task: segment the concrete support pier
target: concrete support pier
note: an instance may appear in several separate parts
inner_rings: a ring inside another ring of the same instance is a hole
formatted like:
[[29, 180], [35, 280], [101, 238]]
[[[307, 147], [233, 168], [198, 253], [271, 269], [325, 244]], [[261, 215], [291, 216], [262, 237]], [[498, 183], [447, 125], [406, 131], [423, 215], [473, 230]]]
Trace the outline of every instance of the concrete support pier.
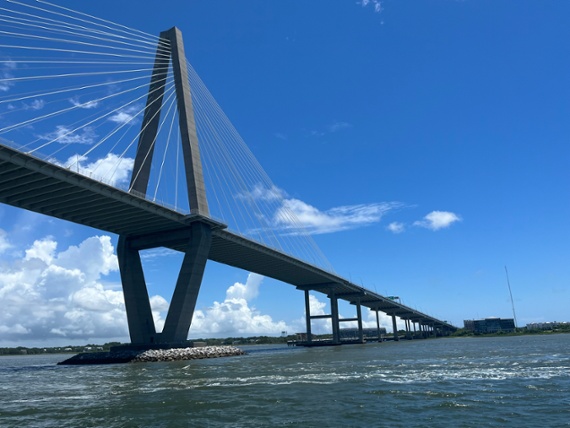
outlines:
[[399, 339], [397, 327], [396, 321], [396, 317], [393, 313], [392, 317], [393, 335], [394, 341], [399, 341]]

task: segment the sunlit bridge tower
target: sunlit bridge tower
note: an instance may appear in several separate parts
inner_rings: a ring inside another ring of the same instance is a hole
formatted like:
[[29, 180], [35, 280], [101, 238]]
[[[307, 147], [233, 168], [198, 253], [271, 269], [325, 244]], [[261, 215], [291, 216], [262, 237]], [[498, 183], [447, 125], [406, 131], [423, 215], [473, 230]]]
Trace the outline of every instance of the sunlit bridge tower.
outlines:
[[[182, 150], [190, 212], [187, 218], [187, 226], [177, 230], [139, 235], [120, 235], [118, 243], [118, 257], [131, 341], [135, 345], [174, 344], [184, 342], [187, 338], [212, 241], [212, 229], [227, 227], [210, 219], [201, 162], [182, 36], [178, 28], [174, 27], [160, 34], [152, 76], [129, 191], [134, 194], [146, 195], [161, 112], [167, 74], [171, 62], [176, 94]], [[185, 247], [183, 262], [178, 277], [163, 331], [157, 332], [153, 319], [139, 251], [174, 244]]]

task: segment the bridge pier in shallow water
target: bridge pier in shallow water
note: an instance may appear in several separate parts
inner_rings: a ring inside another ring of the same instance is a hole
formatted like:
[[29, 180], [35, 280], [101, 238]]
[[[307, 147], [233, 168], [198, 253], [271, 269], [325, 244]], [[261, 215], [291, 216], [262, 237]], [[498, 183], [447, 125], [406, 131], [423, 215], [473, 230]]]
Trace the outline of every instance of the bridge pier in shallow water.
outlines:
[[[362, 305], [359, 298], [360, 293], [341, 294], [339, 297], [332, 288], [332, 284], [320, 284], [316, 286], [305, 287], [301, 286], [296, 287], [303, 290], [305, 294], [305, 322], [307, 330], [306, 333], [306, 340], [302, 342], [302, 346], [313, 346], [326, 344], [331, 345], [339, 345], [343, 344], [340, 324], [344, 322], [357, 322], [358, 337], [356, 340], [344, 341], [344, 343], [364, 343], [364, 330], [362, 326]], [[309, 290], [317, 287], [318, 291], [326, 292], [330, 300], [331, 314], [311, 315], [311, 307]], [[332, 339], [325, 342], [321, 341], [317, 342], [313, 340], [313, 336], [311, 322], [320, 319], [331, 319]], [[338, 298], [347, 299], [356, 306], [356, 317], [352, 318], [340, 318], [338, 310]], [[378, 340], [381, 341], [380, 330], [380, 322], [378, 318], [378, 311], [376, 311], [376, 315], [378, 327]]]
[[392, 319], [393, 335], [393, 340], [395, 341], [399, 341], [399, 337], [398, 332], [396, 321], [396, 315], [394, 314], [391, 315]]
[[[130, 335], [132, 344], [174, 344], [184, 342], [187, 338], [211, 245], [211, 238], [212, 226], [204, 222], [197, 221], [192, 223], [184, 233], [178, 231], [174, 234], [162, 234], [158, 233], [145, 236], [131, 237], [119, 236], [118, 257]], [[139, 251], [146, 249], [161, 247], [175, 240], [181, 240], [185, 240], [187, 247], [171, 301], [164, 327], [161, 333], [156, 332], [151, 310], [148, 293], [144, 277]]]

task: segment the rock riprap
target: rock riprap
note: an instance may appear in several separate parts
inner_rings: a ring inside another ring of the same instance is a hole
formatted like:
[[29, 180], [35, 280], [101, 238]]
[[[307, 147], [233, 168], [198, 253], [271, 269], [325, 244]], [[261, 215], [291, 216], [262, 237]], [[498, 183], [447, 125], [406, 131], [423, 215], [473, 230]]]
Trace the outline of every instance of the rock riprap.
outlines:
[[145, 351], [136, 356], [132, 361], [137, 362], [168, 361], [185, 360], [209, 358], [215, 358], [242, 355], [246, 353], [242, 350], [232, 346], [207, 346], [205, 347], [168, 349], [150, 350]]
[[201, 347], [174, 348], [166, 349], [134, 350], [124, 350], [107, 352], [85, 353], [78, 354], [57, 364], [64, 365], [101, 364], [110, 364], [136, 362], [149, 362], [172, 361], [226, 357], [243, 355], [246, 353], [239, 348], [231, 346], [205, 346]]

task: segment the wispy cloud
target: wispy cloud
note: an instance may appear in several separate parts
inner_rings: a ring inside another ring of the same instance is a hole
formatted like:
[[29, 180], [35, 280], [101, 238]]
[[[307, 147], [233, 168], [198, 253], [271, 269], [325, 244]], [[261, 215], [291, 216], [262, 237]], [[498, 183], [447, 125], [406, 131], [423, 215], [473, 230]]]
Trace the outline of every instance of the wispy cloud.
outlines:
[[43, 109], [45, 105], [45, 101], [41, 99], [35, 99], [30, 103], [22, 103], [23, 105], [23, 109], [26, 110], [33, 110], [37, 111]]
[[392, 210], [402, 207], [400, 202], [388, 202], [352, 205], [336, 207], [323, 211], [301, 200], [289, 197], [285, 191], [273, 185], [269, 188], [258, 184], [249, 193], [239, 195], [240, 198], [267, 203], [269, 211], [273, 213], [271, 219], [265, 219], [267, 224], [287, 234], [323, 234], [358, 228], [380, 222], [384, 215]]
[[280, 227], [292, 232], [302, 232], [312, 234], [321, 234], [330, 233], [367, 226], [380, 222], [384, 215], [390, 211], [401, 206], [398, 202], [364, 204], [336, 207], [325, 211], [321, 211], [315, 207], [297, 199], [285, 199], [282, 206], [276, 213], [274, 219], [276, 224]]
[[310, 131], [310, 135], [314, 137], [322, 137], [326, 135], [338, 132], [352, 127], [352, 124], [343, 121], [339, 121], [331, 124], [327, 126], [323, 129], [318, 129]]
[[405, 224], [400, 222], [391, 222], [386, 228], [386, 229], [395, 234], [399, 234], [404, 232], [405, 230]]
[[285, 141], [287, 140], [286, 134], [285, 136], [283, 133], [275, 133], [274, 136], [279, 139]]
[[0, 67], [0, 91], [5, 92], [9, 91], [14, 85], [13, 81], [11, 79], [14, 77], [13, 72], [17, 67], [15, 62], [11, 61], [4, 61]]
[[63, 125], [56, 126], [56, 130], [50, 133], [39, 136], [40, 139], [54, 142], [58, 142], [62, 144], [82, 144], [91, 145], [97, 137], [92, 127], [84, 127], [79, 131], [75, 131]]
[[452, 212], [444, 211], [432, 211], [423, 218], [422, 220], [414, 222], [414, 226], [423, 227], [435, 231], [446, 228], [450, 226], [454, 223], [462, 220], [460, 216]]
[[99, 105], [99, 101], [95, 100], [88, 101], [84, 102], [80, 102], [78, 97], [74, 97], [69, 99], [69, 102], [74, 106], [78, 108], [85, 109], [90, 109], [97, 108]]
[[381, 0], [362, 0], [356, 3], [362, 5], [362, 7], [366, 7], [370, 5], [371, 5], [376, 13], [380, 13], [383, 9]]
[[348, 128], [352, 127], [353, 126], [349, 123], [345, 122], [335, 122], [335, 123], [329, 126], [328, 128], [329, 132], [333, 133]]

